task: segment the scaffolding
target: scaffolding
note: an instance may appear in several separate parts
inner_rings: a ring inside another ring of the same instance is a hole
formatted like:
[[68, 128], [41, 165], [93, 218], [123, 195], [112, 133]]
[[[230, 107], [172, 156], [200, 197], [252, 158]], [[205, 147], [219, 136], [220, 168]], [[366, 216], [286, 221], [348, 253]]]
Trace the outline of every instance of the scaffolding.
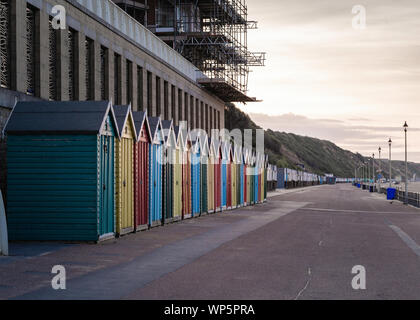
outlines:
[[248, 29], [257, 29], [257, 22], [248, 20], [247, 7], [244, 0], [176, 0], [176, 26], [174, 31], [173, 47], [202, 71], [206, 77], [197, 80], [200, 84], [226, 102], [248, 102], [257, 100], [247, 96], [250, 67], [265, 65], [265, 53], [261, 52], [255, 53], [248, 51], [247, 35]]
[[265, 66], [265, 52], [252, 52], [248, 50], [247, 36], [248, 30], [257, 29], [257, 21], [248, 21], [248, 13], [245, 0], [112, 0], [129, 13], [128, 8], [136, 6], [147, 11], [147, 28], [153, 32], [187, 59], [205, 76], [197, 80], [199, 84], [226, 102], [249, 102], [257, 100], [247, 96], [248, 86], [248, 78], [251, 67]]

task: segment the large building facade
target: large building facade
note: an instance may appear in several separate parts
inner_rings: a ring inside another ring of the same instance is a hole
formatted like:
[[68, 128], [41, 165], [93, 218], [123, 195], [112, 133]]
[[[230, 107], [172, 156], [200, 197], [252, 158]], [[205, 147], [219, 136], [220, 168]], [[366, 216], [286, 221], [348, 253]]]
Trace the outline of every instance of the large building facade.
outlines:
[[[222, 36], [220, 31], [210, 32], [206, 11], [210, 4], [219, 11], [220, 3], [229, 3], [236, 0], [177, 1], [163, 0], [128, 1], [94, 0], [0, 0], [0, 130], [2, 130], [16, 101], [33, 100], [111, 100], [115, 104], [131, 104], [133, 110], [147, 110], [149, 116], [159, 116], [163, 119], [173, 119], [175, 126], [185, 120], [189, 129], [200, 128], [208, 131], [224, 128], [224, 107], [226, 102], [243, 101], [254, 101], [248, 97], [242, 80], [235, 79], [230, 75], [244, 77], [242, 70], [239, 74], [226, 72], [227, 68], [235, 69], [239, 65], [247, 69], [255, 60], [255, 56], [250, 57], [246, 51], [242, 56], [226, 47], [234, 48], [233, 42], [224, 35], [222, 41], [214, 39]], [[0, 184], [4, 191], [5, 145], [3, 136], [0, 145]], [[57, 5], [65, 9], [65, 29], [55, 29], [54, 19], [57, 15]], [[236, 18], [222, 23], [225, 24], [248, 26], [248, 21], [238, 23]], [[186, 29], [191, 20], [184, 18], [185, 13], [194, 18], [195, 29]], [[202, 39], [201, 46], [188, 46], [193, 34], [195, 40]], [[229, 8], [225, 6], [224, 17]]]

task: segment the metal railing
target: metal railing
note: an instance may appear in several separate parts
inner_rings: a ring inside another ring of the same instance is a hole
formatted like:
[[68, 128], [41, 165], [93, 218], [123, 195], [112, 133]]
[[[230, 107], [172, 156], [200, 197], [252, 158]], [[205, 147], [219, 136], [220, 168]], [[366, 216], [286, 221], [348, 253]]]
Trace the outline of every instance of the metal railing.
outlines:
[[[420, 194], [418, 193], [412, 192], [408, 192], [408, 204], [412, 205], [416, 207], [420, 208]], [[405, 191], [399, 190], [397, 190], [395, 199], [396, 199], [403, 202], [405, 201]]]
[[[414, 192], [408, 192], [408, 204], [416, 207], [420, 208], [420, 193]], [[397, 189], [395, 194], [395, 198], [393, 199], [403, 202], [405, 201], [405, 191], [403, 190]], [[387, 194], [387, 190], [388, 188], [381, 187], [377, 188], [375, 185], [375, 191], [382, 194]]]

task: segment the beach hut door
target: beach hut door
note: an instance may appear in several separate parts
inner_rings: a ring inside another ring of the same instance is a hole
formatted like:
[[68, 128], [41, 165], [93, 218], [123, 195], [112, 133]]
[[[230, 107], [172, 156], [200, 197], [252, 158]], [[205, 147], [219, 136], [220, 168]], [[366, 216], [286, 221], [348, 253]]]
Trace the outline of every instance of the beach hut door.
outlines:
[[101, 203], [100, 226], [100, 235], [104, 235], [113, 232], [113, 227], [114, 223], [113, 218], [113, 214], [114, 210], [113, 205], [113, 195], [114, 189], [113, 187], [114, 183], [113, 178], [114, 174], [113, 157], [113, 147], [114, 149], [113, 140], [114, 138], [111, 136], [102, 136], [101, 169]]

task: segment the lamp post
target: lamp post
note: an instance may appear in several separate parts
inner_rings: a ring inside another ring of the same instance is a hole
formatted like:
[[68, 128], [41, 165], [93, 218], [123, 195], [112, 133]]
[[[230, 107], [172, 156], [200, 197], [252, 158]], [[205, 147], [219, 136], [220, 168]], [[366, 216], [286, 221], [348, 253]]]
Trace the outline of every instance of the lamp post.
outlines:
[[407, 206], [408, 202], [408, 175], [407, 156], [407, 134], [408, 126], [406, 121], [403, 126], [404, 127], [405, 137], [405, 202], [404, 202]]
[[382, 171], [381, 173], [381, 154], [382, 148], [380, 147], [378, 148], [379, 156], [379, 164], [378, 164], [379, 166], [378, 171], [381, 176]]
[[374, 185], [376, 181], [375, 176], [375, 164], [374, 162], [375, 156], [374, 152], [372, 155], [372, 171], [373, 183]]
[[363, 161], [362, 170], [362, 179], [363, 177], [362, 181], [362, 185], [364, 185], [366, 181], [365, 178], [365, 168], [366, 170], [365, 165], [365, 164]]
[[392, 168], [391, 149], [392, 141], [390, 137], [388, 142], [389, 146], [389, 188], [392, 188], [392, 181], [391, 183], [392, 175]]
[[367, 162], [365, 162], [365, 184], [367, 184], [367, 178], [368, 176], [367, 167], [366, 163], [367, 165]]
[[353, 184], [356, 183], [357, 177], [357, 169], [355, 166], [354, 173], [354, 180]]

